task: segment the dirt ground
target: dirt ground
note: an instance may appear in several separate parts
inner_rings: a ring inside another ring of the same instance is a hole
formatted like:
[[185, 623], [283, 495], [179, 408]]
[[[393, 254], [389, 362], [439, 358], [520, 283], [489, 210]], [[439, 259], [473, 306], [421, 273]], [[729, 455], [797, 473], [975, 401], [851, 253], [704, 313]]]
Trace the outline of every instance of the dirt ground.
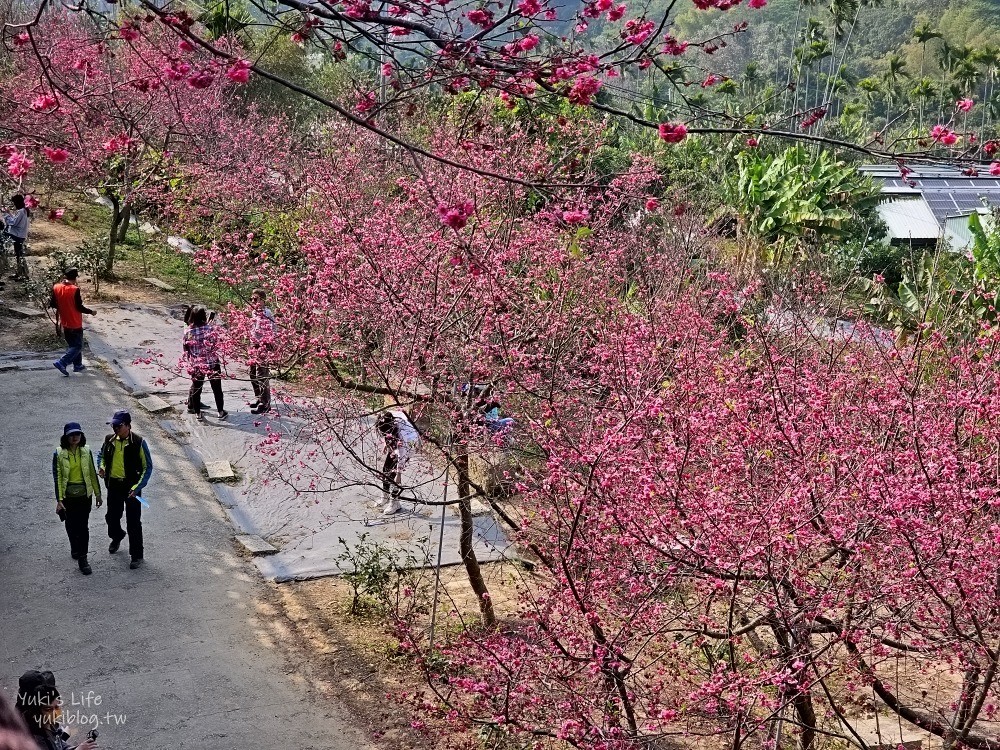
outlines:
[[[390, 746], [422, 750], [455, 745], [458, 739], [450, 727], [447, 739], [426, 729], [416, 732], [411, 722], [428, 723], [428, 716], [419, 713], [404, 697], [419, 693], [431, 694], [422, 674], [400, 650], [390, 622], [369, 611], [351, 615], [352, 590], [348, 582], [339, 578], [325, 578], [300, 582], [272, 585], [273, 601], [266, 604], [274, 615], [281, 616], [287, 624], [294, 652], [302, 661], [300, 667], [323, 693], [340, 702], [355, 716], [372, 738]], [[451, 566], [441, 570], [435, 644], [445, 643], [458, 631], [460, 619], [474, 627], [478, 620], [478, 606], [462, 566]], [[523, 573], [512, 564], [482, 566], [497, 612], [503, 613], [516, 594], [516, 586]], [[415, 628], [427, 634], [430, 623], [430, 610], [425, 606], [413, 612]], [[432, 592], [434, 571], [424, 571], [412, 582], [428, 596]]]

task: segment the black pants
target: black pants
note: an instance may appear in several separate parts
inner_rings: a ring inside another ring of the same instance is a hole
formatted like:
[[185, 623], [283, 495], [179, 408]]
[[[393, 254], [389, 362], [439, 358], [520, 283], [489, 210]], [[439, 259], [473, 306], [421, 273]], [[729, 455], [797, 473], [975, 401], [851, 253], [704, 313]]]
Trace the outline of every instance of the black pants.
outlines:
[[[190, 412], [201, 412], [201, 396], [206, 376], [204, 372], [194, 372], [192, 376], [192, 384], [189, 391], [187, 407]], [[214, 395], [217, 408], [220, 412], [224, 410], [224, 397], [222, 389], [220, 364], [216, 363], [211, 369], [207, 375]]]
[[63, 503], [65, 510], [65, 526], [71, 549], [72, 556], [76, 559], [84, 558], [88, 555], [89, 543], [89, 517], [92, 507], [92, 499], [88, 497], [64, 498]]
[[384, 495], [387, 501], [392, 497], [399, 497], [402, 491], [401, 484], [401, 476], [398, 470], [398, 455], [394, 452], [390, 452], [386, 456], [382, 470], [382, 483]]
[[108, 535], [113, 540], [120, 540], [125, 538], [126, 534], [121, 525], [121, 517], [125, 514], [130, 556], [134, 559], [143, 559], [143, 540], [141, 518], [141, 504], [136, 498], [129, 498], [130, 486], [126, 481], [109, 478], [107, 485], [107, 512], [105, 517], [108, 525]]
[[270, 408], [270, 389], [269, 382], [270, 376], [269, 367], [263, 364], [251, 363], [249, 373], [255, 396], [260, 406], [265, 409]]
[[16, 238], [11, 235], [16, 264], [15, 277], [24, 280], [28, 280], [28, 274], [27, 265], [24, 252], [25, 239]]

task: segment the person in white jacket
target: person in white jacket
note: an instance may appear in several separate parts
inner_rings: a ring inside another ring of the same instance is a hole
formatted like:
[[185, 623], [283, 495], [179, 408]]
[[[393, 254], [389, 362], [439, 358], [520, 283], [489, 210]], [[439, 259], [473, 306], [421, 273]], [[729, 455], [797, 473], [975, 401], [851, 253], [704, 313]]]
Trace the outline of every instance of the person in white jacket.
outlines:
[[382, 412], [376, 421], [376, 429], [383, 439], [384, 461], [381, 474], [385, 504], [382, 515], [392, 515], [401, 510], [400, 497], [402, 490], [402, 472], [414, 452], [419, 441], [419, 433], [403, 412], [397, 411]]
[[25, 245], [28, 235], [30, 212], [25, 203], [24, 195], [18, 194], [12, 197], [11, 202], [15, 211], [11, 213], [4, 213], [4, 225], [5, 231], [12, 240], [16, 261], [16, 272], [11, 279], [24, 281], [28, 280], [27, 266], [25, 258]]

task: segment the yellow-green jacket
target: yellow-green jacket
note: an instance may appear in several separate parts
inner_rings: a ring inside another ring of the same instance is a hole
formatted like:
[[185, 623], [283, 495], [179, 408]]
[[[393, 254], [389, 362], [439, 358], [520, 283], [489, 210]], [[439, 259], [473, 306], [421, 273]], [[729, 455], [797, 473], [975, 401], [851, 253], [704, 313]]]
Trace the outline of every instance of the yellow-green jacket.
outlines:
[[[64, 500], [70, 472], [70, 449], [59, 448], [54, 451], [52, 467], [57, 501], [61, 502]], [[77, 449], [80, 454], [80, 462], [84, 483], [86, 487], [88, 497], [101, 498], [101, 487], [96, 469], [93, 455], [90, 448], [86, 446], [82, 446]]]

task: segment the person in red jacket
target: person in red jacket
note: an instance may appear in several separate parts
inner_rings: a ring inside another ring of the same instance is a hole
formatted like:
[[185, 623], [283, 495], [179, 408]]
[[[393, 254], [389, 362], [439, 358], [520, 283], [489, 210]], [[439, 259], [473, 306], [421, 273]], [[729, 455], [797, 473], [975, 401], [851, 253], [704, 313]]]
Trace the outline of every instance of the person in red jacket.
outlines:
[[52, 365], [65, 376], [70, 375], [66, 367], [72, 363], [74, 372], [83, 372], [86, 368], [82, 361], [83, 335], [83, 321], [82, 314], [96, 315], [95, 311], [83, 305], [80, 289], [77, 285], [78, 269], [69, 267], [64, 274], [64, 278], [53, 286], [49, 306], [56, 309], [56, 324], [62, 327], [68, 346], [66, 353]]

